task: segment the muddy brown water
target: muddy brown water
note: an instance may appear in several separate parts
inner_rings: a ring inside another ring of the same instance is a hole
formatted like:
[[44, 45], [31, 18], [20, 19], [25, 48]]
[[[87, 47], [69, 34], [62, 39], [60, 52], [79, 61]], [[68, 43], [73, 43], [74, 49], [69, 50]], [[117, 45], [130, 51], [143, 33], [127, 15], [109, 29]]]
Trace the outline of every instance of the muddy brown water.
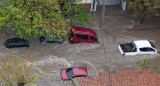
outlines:
[[[74, 67], [82, 66], [88, 68], [89, 76], [99, 75], [98, 74], [98, 72], [109, 71], [119, 70], [130, 69], [135, 69], [140, 68], [136, 63], [139, 59], [143, 59], [147, 56], [149, 58], [151, 67], [157, 68], [158, 65], [160, 65], [160, 55], [159, 53], [155, 55], [146, 55], [126, 56], [122, 56], [122, 55], [118, 49], [118, 44], [123, 43], [129, 42], [135, 40], [139, 40], [144, 39], [149, 40], [154, 43], [158, 51], [160, 51], [160, 27], [159, 22], [160, 18], [158, 17], [149, 20], [145, 20], [143, 25], [137, 25], [136, 21], [131, 18], [127, 16], [120, 16], [116, 14], [117, 15], [106, 14], [105, 19], [105, 24], [103, 28], [99, 28], [99, 25], [94, 25], [101, 21], [97, 20], [95, 21], [91, 21], [95, 23], [90, 23], [88, 26], [90, 27], [97, 33], [100, 43], [93, 44], [85, 43], [80, 43], [70, 44], [67, 39], [63, 44], [51, 44], [41, 45], [39, 41], [39, 38], [29, 38], [30, 43], [30, 47], [28, 48], [19, 48], [7, 49], [3, 44], [4, 42], [7, 38], [16, 37], [13, 33], [5, 34], [1, 32], [0, 37], [1, 41], [0, 42], [0, 53], [6, 56], [8, 52], [13, 52], [21, 56], [22, 54], [23, 56], [26, 51], [30, 52], [29, 53], [31, 61], [35, 55], [39, 57], [39, 61], [37, 63], [37, 68], [41, 65], [45, 65], [46, 69], [39, 69], [42, 71], [46, 70], [47, 68], [51, 68], [52, 69], [51, 73], [47, 74], [47, 75], [42, 77], [35, 85], [36, 86], [74, 86], [73, 82], [71, 81], [62, 81], [60, 74], [60, 70], [63, 68]], [[119, 11], [122, 13], [124, 12]]]

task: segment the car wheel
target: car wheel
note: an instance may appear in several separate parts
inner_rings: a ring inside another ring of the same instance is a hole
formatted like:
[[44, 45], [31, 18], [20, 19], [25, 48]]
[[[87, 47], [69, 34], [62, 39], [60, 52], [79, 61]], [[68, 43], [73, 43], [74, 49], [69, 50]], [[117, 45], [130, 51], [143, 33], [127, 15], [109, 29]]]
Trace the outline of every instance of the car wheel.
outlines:
[[7, 45], [6, 48], [9, 48], [11, 46]]
[[70, 40], [69, 42], [72, 44], [76, 43]]
[[13, 48], [15, 46], [12, 45], [10, 46], [9, 47], [9, 48]]
[[59, 42], [59, 44], [63, 44], [65, 42]]

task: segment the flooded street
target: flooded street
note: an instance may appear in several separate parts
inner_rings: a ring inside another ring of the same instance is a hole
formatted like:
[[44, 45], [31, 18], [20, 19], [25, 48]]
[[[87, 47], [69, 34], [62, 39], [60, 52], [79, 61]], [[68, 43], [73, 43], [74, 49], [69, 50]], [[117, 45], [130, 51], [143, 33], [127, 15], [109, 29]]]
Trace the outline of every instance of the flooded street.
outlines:
[[[139, 59], [143, 59], [147, 56], [151, 62], [149, 66], [155, 67], [160, 64], [160, 55], [159, 53], [155, 55], [143, 55], [127, 56], [123, 56], [118, 49], [118, 45], [122, 43], [126, 43], [135, 40], [140, 40], [144, 39], [149, 40], [154, 43], [158, 51], [160, 51], [160, 27], [159, 23], [160, 21], [160, 17], [158, 17], [148, 20], [144, 21], [144, 25], [137, 25], [137, 21], [136, 21], [132, 19], [125, 13], [117, 7], [112, 7], [105, 9], [107, 10], [111, 9], [105, 15], [105, 23], [103, 28], [100, 28], [98, 24], [100, 17], [98, 17], [93, 21], [87, 25], [85, 25], [93, 29], [97, 34], [100, 43], [78, 43], [70, 44], [67, 39], [63, 44], [54, 43], [56, 44], [51, 44], [41, 45], [39, 41], [39, 38], [30, 38], [29, 40], [30, 44], [30, 48], [17, 48], [9, 49], [5, 48], [4, 44], [3, 44], [6, 39], [11, 37], [15, 37], [15, 35], [0, 35], [0, 40], [1, 38], [0, 45], [0, 53], [5, 55], [9, 52], [13, 52], [19, 55], [24, 55], [25, 52], [28, 51], [30, 55], [30, 59], [31, 59], [35, 56], [39, 56], [39, 62], [38, 60], [37, 65], [44, 65], [48, 68], [52, 68], [52, 72], [43, 77], [37, 82], [35, 86], [74, 86], [74, 85], [71, 79], [71, 81], [63, 81], [61, 78], [60, 71], [62, 68], [75, 67], [87, 67], [89, 76], [93, 76], [98, 75], [98, 72], [109, 71], [119, 70], [130, 69], [135, 69], [140, 68], [136, 63]], [[46, 69], [41, 69], [42, 72]], [[95, 15], [99, 15], [101, 14], [97, 14]], [[114, 12], [117, 11], [118, 13]]]

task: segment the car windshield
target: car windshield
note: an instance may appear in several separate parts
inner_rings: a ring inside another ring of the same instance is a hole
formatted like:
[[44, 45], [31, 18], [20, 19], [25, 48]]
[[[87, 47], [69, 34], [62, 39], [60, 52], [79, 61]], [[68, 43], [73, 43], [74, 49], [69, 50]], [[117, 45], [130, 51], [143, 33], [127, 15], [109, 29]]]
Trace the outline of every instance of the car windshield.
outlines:
[[73, 75], [73, 69], [72, 68], [68, 68], [66, 71], [66, 74], [68, 78], [72, 77]]
[[70, 36], [73, 37], [74, 37], [73, 30], [71, 28], [70, 32]]
[[7, 42], [12, 42], [12, 40], [11, 39], [7, 39], [6, 43]]
[[156, 47], [152, 44], [153, 43], [149, 41], [152, 47], [154, 48]]
[[41, 35], [40, 42], [42, 42], [46, 39], [44, 38], [46, 37], [42, 36]]

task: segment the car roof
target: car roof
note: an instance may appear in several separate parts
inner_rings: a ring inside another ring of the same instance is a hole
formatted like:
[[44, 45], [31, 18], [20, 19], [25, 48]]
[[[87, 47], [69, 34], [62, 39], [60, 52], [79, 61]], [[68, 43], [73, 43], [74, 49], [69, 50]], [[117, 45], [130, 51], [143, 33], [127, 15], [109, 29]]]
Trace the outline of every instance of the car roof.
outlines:
[[72, 28], [75, 33], [86, 33], [95, 35], [95, 33], [92, 29], [88, 28], [80, 27], [73, 26]]
[[138, 40], [133, 42], [135, 43], [135, 44], [137, 48], [148, 47], [152, 47], [149, 41], [147, 40]]
[[6, 40], [8, 41], [6, 42], [17, 42], [21, 41], [25, 42], [26, 40], [18, 38], [11, 38]]
[[72, 68], [74, 72], [74, 74], [87, 74], [87, 68], [85, 67], [74, 67]]

